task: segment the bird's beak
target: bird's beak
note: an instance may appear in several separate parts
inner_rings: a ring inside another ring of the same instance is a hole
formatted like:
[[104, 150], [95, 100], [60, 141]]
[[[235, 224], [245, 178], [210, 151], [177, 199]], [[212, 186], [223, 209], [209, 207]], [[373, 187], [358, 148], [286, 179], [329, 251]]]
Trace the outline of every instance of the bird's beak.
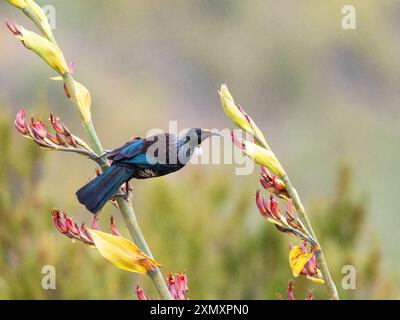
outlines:
[[212, 131], [208, 129], [203, 129], [204, 134], [208, 136], [223, 136], [219, 133], [214, 131]]

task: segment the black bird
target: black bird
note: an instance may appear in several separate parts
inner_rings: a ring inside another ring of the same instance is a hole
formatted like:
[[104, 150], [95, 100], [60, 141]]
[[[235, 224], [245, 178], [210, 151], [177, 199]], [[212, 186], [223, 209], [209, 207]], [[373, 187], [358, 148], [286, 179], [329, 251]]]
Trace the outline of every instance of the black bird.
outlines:
[[121, 185], [127, 182], [133, 178], [140, 179], [144, 179], [162, 176], [176, 171], [184, 167], [190, 160], [196, 147], [203, 141], [212, 135], [220, 135], [207, 129], [191, 128], [184, 135], [178, 136], [171, 134], [160, 134], [145, 138], [136, 138], [122, 146], [107, 153], [106, 157], [113, 162], [103, 173], [76, 192], [77, 197], [80, 203], [84, 204], [89, 211], [93, 213], [99, 212], [110, 198], [117, 193]]

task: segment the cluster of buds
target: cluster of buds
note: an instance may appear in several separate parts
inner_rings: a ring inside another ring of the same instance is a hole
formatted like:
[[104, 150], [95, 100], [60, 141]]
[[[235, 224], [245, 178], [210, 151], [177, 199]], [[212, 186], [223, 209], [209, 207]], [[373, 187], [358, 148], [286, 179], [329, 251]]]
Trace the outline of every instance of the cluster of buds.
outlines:
[[283, 199], [287, 201], [287, 200], [291, 199], [286, 189], [284, 182], [280, 179], [272, 174], [266, 167], [262, 166], [261, 165], [260, 181], [261, 185], [269, 192], [276, 195], [278, 197]]
[[[61, 211], [57, 209], [52, 209], [51, 213], [55, 227], [60, 233], [72, 239], [77, 240], [86, 244], [94, 246], [93, 238], [90, 232], [87, 228], [83, 221], [80, 226], [75, 222], [74, 222], [72, 218], [67, 215], [65, 211], [61, 212]], [[111, 230], [113, 235], [121, 236], [116, 227], [114, 221], [113, 217], [111, 217], [110, 222]], [[98, 216], [94, 215], [91, 225], [91, 229], [95, 230], [99, 230], [98, 221]]]
[[[167, 277], [167, 285], [171, 295], [174, 300], [186, 300], [186, 295], [188, 291], [188, 280], [186, 274], [183, 272], [176, 274], [172, 275], [174, 274], [169, 273]], [[153, 300], [153, 299], [145, 295], [142, 289], [138, 286], [137, 285], [136, 292], [138, 300]]]
[[61, 213], [58, 209], [53, 209], [52, 212], [53, 221], [58, 231], [69, 238], [82, 242], [90, 246], [94, 246], [104, 258], [120, 269], [131, 272], [146, 274], [161, 266], [158, 262], [144, 253], [132, 242], [122, 236], [115, 226], [113, 218], [111, 218], [111, 234], [100, 231], [98, 225], [97, 216], [94, 216], [90, 230], [83, 222], [80, 227], [64, 212]]
[[269, 201], [264, 197], [260, 197], [260, 191], [258, 190], [256, 194], [256, 203], [259, 210], [262, 216], [268, 221], [274, 224], [277, 229], [282, 232], [289, 233], [301, 239], [309, 242], [315, 245], [315, 242], [301, 221], [298, 219], [293, 207], [292, 202], [289, 198], [286, 209], [284, 213], [281, 213], [281, 210], [279, 206], [279, 202], [271, 194]]
[[15, 121], [15, 128], [25, 137], [33, 140], [35, 143], [44, 148], [58, 151], [75, 152], [86, 156], [92, 159], [97, 159], [97, 155], [92, 150], [82, 139], [73, 135], [69, 129], [61, 122], [59, 118], [51, 114], [49, 121], [54, 132], [50, 133], [46, 128], [46, 124], [40, 119], [36, 120], [32, 117], [29, 123], [26, 117], [26, 112], [22, 107], [17, 114]]
[[[287, 292], [288, 300], [295, 300], [294, 293], [294, 286], [292, 281], [289, 281], [288, 286]], [[305, 300], [313, 300], [313, 293], [310, 289], [307, 295]]]
[[289, 250], [289, 263], [291, 267], [294, 277], [298, 277], [299, 275], [303, 275], [314, 282], [323, 284], [324, 282], [321, 271], [318, 265], [313, 246], [310, 246], [310, 248], [307, 252], [307, 242], [305, 241], [299, 246], [294, 246], [290, 243]]

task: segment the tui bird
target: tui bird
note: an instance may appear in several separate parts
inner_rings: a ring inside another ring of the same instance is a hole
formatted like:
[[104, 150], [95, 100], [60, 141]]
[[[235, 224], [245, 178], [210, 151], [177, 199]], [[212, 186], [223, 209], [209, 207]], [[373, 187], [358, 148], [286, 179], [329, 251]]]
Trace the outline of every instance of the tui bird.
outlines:
[[212, 135], [220, 135], [207, 129], [191, 128], [184, 135], [178, 136], [171, 134], [159, 134], [146, 138], [135, 138], [119, 148], [106, 152], [106, 156], [112, 163], [110, 167], [93, 180], [76, 192], [77, 197], [80, 203], [84, 204], [89, 211], [95, 214], [101, 210], [108, 200], [116, 194], [122, 184], [127, 183], [131, 178], [140, 179], [144, 179], [162, 176], [176, 171], [184, 167], [190, 160], [196, 147], [203, 141]]

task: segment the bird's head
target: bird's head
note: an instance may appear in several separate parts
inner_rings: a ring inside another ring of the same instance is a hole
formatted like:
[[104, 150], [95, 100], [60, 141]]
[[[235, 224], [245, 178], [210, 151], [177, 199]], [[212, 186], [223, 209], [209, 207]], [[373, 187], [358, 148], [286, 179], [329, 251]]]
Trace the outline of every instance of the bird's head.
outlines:
[[191, 146], [192, 145], [198, 146], [199, 145], [205, 140], [211, 136], [215, 135], [216, 136], [220, 136], [220, 134], [216, 132], [213, 132], [208, 129], [195, 128], [191, 128], [185, 133], [186, 139], [186, 141], [190, 142]]

